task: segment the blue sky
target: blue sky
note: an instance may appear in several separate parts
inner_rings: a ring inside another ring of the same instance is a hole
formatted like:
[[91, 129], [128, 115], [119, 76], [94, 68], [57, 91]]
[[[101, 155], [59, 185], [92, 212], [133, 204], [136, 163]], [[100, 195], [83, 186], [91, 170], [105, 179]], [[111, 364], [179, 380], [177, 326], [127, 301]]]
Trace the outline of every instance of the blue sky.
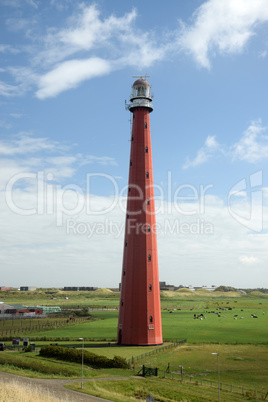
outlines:
[[127, 184], [130, 144], [131, 114], [125, 110], [134, 80], [133, 75], [148, 75], [154, 97], [151, 119], [155, 190], [157, 201], [158, 247], [160, 280], [177, 285], [232, 285], [238, 287], [268, 287], [267, 265], [268, 261], [268, 185], [267, 172], [268, 150], [267, 88], [268, 44], [268, 0], [170, 0], [167, 6], [161, 2], [119, 1], [74, 2], [69, 0], [0, 0], [0, 104], [0, 199], [1, 237], [0, 260], [3, 286], [85, 286], [116, 287], [120, 281], [123, 247], [125, 188]]

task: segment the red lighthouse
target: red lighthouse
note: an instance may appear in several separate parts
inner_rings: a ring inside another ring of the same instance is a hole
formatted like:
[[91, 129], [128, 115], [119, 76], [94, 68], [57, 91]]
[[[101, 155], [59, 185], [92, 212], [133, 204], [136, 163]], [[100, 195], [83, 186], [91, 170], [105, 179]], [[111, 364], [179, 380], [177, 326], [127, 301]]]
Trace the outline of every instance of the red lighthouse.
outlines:
[[129, 109], [133, 114], [129, 173], [128, 194], [125, 227], [124, 250], [121, 284], [121, 292], [118, 327], [118, 343], [125, 345], [155, 345], [162, 344], [162, 332], [157, 245], [153, 175], [152, 154], [150, 128], [150, 114], [153, 109], [149, 83], [143, 78], [139, 78], [133, 83]]

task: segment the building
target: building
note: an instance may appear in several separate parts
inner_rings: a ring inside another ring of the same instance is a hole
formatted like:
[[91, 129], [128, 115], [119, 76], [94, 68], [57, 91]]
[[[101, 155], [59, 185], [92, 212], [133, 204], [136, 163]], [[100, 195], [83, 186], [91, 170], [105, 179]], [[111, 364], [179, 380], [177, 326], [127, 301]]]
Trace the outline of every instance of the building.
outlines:
[[132, 87], [132, 92], [128, 108], [133, 115], [130, 158], [127, 207], [125, 225], [125, 230], [123, 260], [121, 282], [121, 295], [120, 299], [117, 342], [124, 345], [157, 345], [162, 344], [162, 332], [160, 298], [158, 264], [155, 210], [152, 156], [150, 125], [150, 114], [153, 110], [151, 92], [151, 88], [147, 80], [141, 77], [135, 81]]
[[64, 289], [62, 290], [67, 291], [94, 291], [98, 289], [98, 287], [64, 287]]
[[20, 291], [35, 291], [37, 288], [36, 287], [26, 286], [21, 286], [20, 289]]
[[160, 290], [171, 291], [175, 291], [176, 289], [176, 287], [174, 285], [166, 284], [166, 282], [160, 282], [159, 284]]

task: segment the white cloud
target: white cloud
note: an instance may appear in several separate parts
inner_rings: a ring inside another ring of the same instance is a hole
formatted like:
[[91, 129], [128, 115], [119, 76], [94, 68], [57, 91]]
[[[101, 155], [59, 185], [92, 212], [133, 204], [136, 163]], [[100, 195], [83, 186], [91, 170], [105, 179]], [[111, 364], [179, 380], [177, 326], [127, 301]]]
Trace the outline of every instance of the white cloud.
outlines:
[[0, 120], [0, 127], [4, 128], [9, 129], [12, 127], [10, 123], [9, 123], [4, 120]]
[[264, 59], [265, 58], [267, 57], [267, 51], [265, 50], [259, 53], [259, 57]]
[[[14, 76], [17, 82], [22, 83], [25, 90], [37, 85], [36, 96], [40, 99], [56, 96], [62, 92], [78, 86], [82, 81], [108, 74], [114, 70], [119, 70], [127, 66], [134, 66], [139, 69], [150, 66], [157, 61], [164, 59], [171, 45], [165, 36], [159, 40], [159, 34], [143, 31], [134, 26], [137, 14], [135, 9], [119, 17], [112, 14], [106, 18], [101, 18], [100, 12], [96, 4], [88, 6], [81, 4], [73, 15], [68, 19], [63, 28], [50, 28], [43, 38], [39, 38], [42, 48], [37, 47], [38, 41], [28, 50], [31, 55], [31, 68], [25, 67], [8, 68], [9, 72]], [[24, 21], [20, 21], [20, 25], [14, 25], [18, 29], [23, 25]], [[75, 53], [79, 53], [79, 59], [74, 59]]]
[[121, 57], [125, 50], [128, 52], [132, 45], [125, 38], [135, 37], [137, 32], [132, 25], [136, 17], [136, 12], [134, 9], [121, 17], [117, 17], [112, 15], [107, 18], [102, 20], [100, 16], [100, 12], [95, 4], [88, 6], [81, 4], [78, 9], [66, 22], [67, 27], [59, 29], [54, 28], [49, 30], [43, 40], [44, 46], [41, 51], [34, 55], [33, 62], [37, 65], [41, 64], [49, 67], [69, 57], [73, 56], [78, 52], [84, 52], [87, 59], [91, 50], [102, 52], [102, 57], [108, 60]]
[[51, 71], [41, 77], [39, 83], [39, 89], [36, 93], [36, 96], [40, 99], [44, 99], [50, 97], [54, 97], [63, 91], [68, 89], [77, 87], [82, 81], [96, 77], [101, 76], [110, 72], [112, 68], [109, 62], [98, 58], [92, 58], [84, 60], [73, 60], [67, 61], [61, 64]]
[[218, 143], [215, 138], [215, 136], [208, 136], [203, 147], [198, 150], [196, 157], [192, 160], [188, 158], [186, 162], [183, 167], [183, 169], [187, 169], [190, 167], [195, 167], [200, 165], [208, 161], [215, 153], [220, 151], [221, 149], [220, 145]]
[[79, 153], [70, 155], [70, 150], [74, 147], [65, 145], [47, 138], [38, 138], [28, 133], [22, 133], [0, 141], [0, 154], [2, 158], [2, 162], [0, 166], [0, 189], [5, 187], [6, 184], [15, 174], [22, 173], [30, 174], [39, 172], [50, 180], [59, 182], [60, 180], [73, 177], [82, 166], [89, 164], [93, 164], [105, 166], [116, 166], [118, 162], [112, 157], [106, 156], [84, 155]]
[[8, 97], [14, 96], [18, 96], [22, 94], [23, 92], [22, 85], [11, 85], [4, 82], [0, 81], [0, 95]]
[[240, 262], [245, 265], [254, 265], [260, 262], [261, 261], [257, 258], [252, 256], [248, 256], [244, 255], [245, 256], [240, 256], [239, 259]]
[[[56, 96], [62, 92], [77, 87], [82, 81], [108, 74], [112, 71], [121, 69], [130, 66], [140, 70], [151, 66], [160, 61], [169, 59], [180, 51], [191, 53], [200, 65], [209, 68], [212, 54], [238, 53], [243, 51], [251, 36], [255, 35], [260, 24], [268, 21], [268, 13], [267, 0], [207, 0], [193, 13], [192, 23], [188, 25], [182, 23], [178, 30], [160, 32], [156, 29], [149, 30], [141, 29], [136, 26], [137, 12], [134, 8], [129, 12], [119, 16], [112, 14], [106, 17], [102, 16], [97, 4], [88, 5], [83, 3], [72, 6], [72, 15], [59, 27], [48, 27], [46, 32], [41, 34], [37, 29], [34, 33], [28, 30], [37, 27], [38, 16], [30, 21], [22, 18], [17, 20], [8, 19], [8, 23], [12, 30], [23, 30], [27, 40], [31, 39], [32, 43], [17, 49], [13, 49], [8, 45], [0, 45], [0, 51], [13, 52], [23, 51], [28, 59], [28, 66], [24, 67], [20, 66], [6, 69], [20, 85], [16, 86], [5, 83], [0, 84], [0, 93], [5, 96], [19, 95], [33, 87], [37, 87], [36, 96], [40, 99]], [[36, 8], [39, 2], [27, 0], [28, 4]], [[11, 4], [19, 6], [19, 2], [11, 0]], [[59, 6], [70, 7], [71, 2]], [[200, 161], [204, 156], [200, 155]]]
[[0, 155], [9, 156], [17, 155], [19, 154], [24, 155], [35, 152], [44, 151], [51, 151], [62, 148], [57, 142], [49, 140], [48, 138], [36, 138], [31, 136], [27, 133], [21, 133], [8, 140], [4, 141], [4, 140], [0, 141]]
[[30, 26], [34, 24], [35, 22], [34, 20], [30, 20], [25, 18], [10, 18], [6, 20], [6, 25], [9, 30], [13, 32], [24, 31], [28, 30], [26, 31], [28, 32]]
[[77, 49], [83, 49], [88, 50], [94, 47], [96, 47], [110, 39], [113, 36], [120, 37], [121, 34], [125, 34], [129, 29], [131, 24], [135, 19], [137, 14], [134, 9], [130, 12], [119, 18], [112, 15], [102, 21], [100, 18], [100, 12], [94, 4], [87, 7], [84, 5], [80, 6], [81, 12], [70, 19], [70, 27], [59, 32], [54, 38], [63, 43], [69, 46], [73, 46]]
[[210, 68], [211, 64], [210, 60], [211, 56], [217, 52], [221, 54], [236, 53], [242, 52], [249, 40], [256, 32], [257, 26], [262, 23], [268, 21], [268, 7], [267, 0], [219, 0], [208, 0], [197, 9], [193, 15], [193, 24], [188, 26], [182, 23], [182, 30], [178, 42], [183, 50], [193, 55], [198, 64], [206, 68]]
[[36, 2], [32, 0], [1, 0], [1, 4], [3, 5], [12, 7], [17, 8], [22, 8], [20, 7], [24, 6], [24, 2], [29, 5], [35, 8], [38, 8], [38, 4], [37, 0]]
[[23, 114], [19, 113], [9, 113], [9, 117], [10, 116], [16, 119], [20, 118], [24, 115]]
[[186, 169], [190, 167], [195, 167], [207, 162], [211, 158], [219, 153], [227, 156], [231, 156], [233, 160], [239, 160], [251, 163], [255, 163], [267, 158], [268, 158], [268, 136], [263, 134], [267, 132], [267, 127], [263, 127], [260, 119], [251, 122], [250, 126], [245, 131], [238, 142], [230, 146], [228, 150], [226, 146], [224, 147], [219, 145], [214, 136], [208, 136], [203, 147], [198, 150], [196, 157], [192, 160], [188, 158], [182, 168]]
[[91, 155], [87, 155], [82, 157], [81, 159], [80, 166], [93, 163], [97, 163], [104, 166], [111, 165], [116, 166], [117, 164], [114, 158], [105, 156], [99, 157]]
[[253, 121], [246, 131], [243, 134], [240, 140], [232, 146], [231, 151], [234, 159], [244, 160], [248, 162], [253, 163], [260, 161], [268, 157], [268, 136], [265, 136], [263, 133], [267, 132], [267, 128], [262, 126], [261, 120]]
[[[37, 187], [30, 187], [27, 182], [25, 186], [13, 190], [13, 202], [21, 209], [21, 213], [12, 213], [12, 205], [7, 205], [4, 198], [4, 193], [0, 191], [0, 215], [2, 231], [5, 235], [1, 240], [3, 265], [8, 268], [6, 280], [14, 284], [12, 269], [19, 264], [21, 268], [17, 275], [17, 281], [26, 280], [35, 284], [61, 286], [73, 283], [79, 285], [78, 281], [94, 280], [95, 286], [115, 286], [120, 282], [125, 212], [121, 207], [123, 201], [119, 196], [113, 203], [113, 197], [103, 197], [93, 194], [78, 193], [73, 189], [66, 191], [59, 186], [53, 188], [53, 192], [45, 191], [43, 197], [38, 199]], [[235, 286], [248, 287], [260, 286], [260, 278], [265, 276], [267, 268], [267, 238], [265, 234], [252, 235], [229, 214], [223, 200], [215, 197], [206, 197], [205, 208], [201, 212], [199, 199], [195, 204], [188, 205], [190, 211], [183, 213], [178, 212], [187, 210], [185, 202], [179, 205], [173, 199], [171, 204], [163, 202], [163, 208], [157, 212], [156, 220], [159, 226], [158, 235], [158, 244], [160, 277], [180, 285], [182, 276], [185, 283], [192, 283], [193, 277], [196, 284], [212, 283], [221, 284], [231, 283]], [[44, 283], [44, 278], [33, 275], [36, 266], [54, 274], [46, 276], [48, 282]], [[26, 212], [38, 206], [38, 202], [43, 202], [39, 206], [39, 212], [26, 217]], [[268, 222], [267, 207], [264, 211], [264, 220]], [[206, 225], [213, 229], [208, 234], [204, 231]], [[242, 277], [240, 267], [242, 262], [245, 266]], [[254, 265], [254, 273], [246, 268]], [[191, 215], [192, 210], [196, 211], [196, 215]], [[249, 205], [244, 205], [243, 209], [248, 209]], [[73, 272], [78, 273], [74, 279]], [[246, 249], [248, 254], [244, 254]]]
[[[15, 279], [19, 282], [26, 280], [32, 284], [41, 285], [38, 276], [34, 276], [36, 266], [51, 273], [45, 284], [42, 277], [42, 286], [63, 286], [74, 282], [73, 271], [79, 272], [79, 278], [85, 282], [86, 278], [94, 276], [94, 286], [116, 286], [120, 279], [125, 215], [124, 207], [125, 199], [118, 195], [125, 184], [114, 177], [119, 188], [112, 186], [110, 196], [104, 197], [91, 193], [89, 188], [80, 187], [71, 179], [85, 162], [112, 165], [116, 163], [112, 157], [76, 154], [71, 155], [69, 149], [47, 138], [35, 138], [25, 133], [1, 143], [2, 159], [0, 163], [0, 216], [2, 232], [1, 240], [2, 248], [0, 255], [2, 265], [11, 273], [20, 266]], [[258, 286], [260, 277], [267, 271], [267, 231], [268, 213], [266, 196], [262, 209], [259, 205], [259, 213], [263, 214], [264, 230], [256, 234], [249, 234], [249, 229], [241, 224], [225, 205], [224, 200], [212, 194], [204, 196], [197, 191], [198, 197], [191, 201], [174, 199], [168, 203], [163, 200], [161, 206], [157, 205], [158, 241], [160, 276], [165, 280], [171, 280], [176, 284], [180, 284], [182, 275], [185, 283], [191, 283], [194, 276], [196, 284], [211, 283], [226, 284], [227, 280], [235, 286]], [[238, 198], [237, 211], [245, 216], [252, 211], [250, 201]], [[219, 147], [214, 137], [208, 137], [205, 143], [206, 149], [214, 150]], [[7, 274], [6, 281], [15, 286], [14, 279], [11, 274]], [[12, 177], [15, 181], [14, 187], [5, 187]], [[253, 277], [250, 269], [253, 265], [258, 274]], [[97, 175], [94, 180], [103, 180], [102, 175]], [[242, 279], [240, 265], [243, 264], [244, 274]], [[37, 185], [37, 171], [41, 174]], [[25, 176], [20, 173], [28, 172]]]
[[[18, 50], [18, 49], [6, 44], [0, 44], [0, 52], [4, 52], [2, 53], [8, 52], [14, 54], [16, 54], [20, 52], [20, 50]], [[2, 69], [0, 69], [0, 71], [5, 71]]]

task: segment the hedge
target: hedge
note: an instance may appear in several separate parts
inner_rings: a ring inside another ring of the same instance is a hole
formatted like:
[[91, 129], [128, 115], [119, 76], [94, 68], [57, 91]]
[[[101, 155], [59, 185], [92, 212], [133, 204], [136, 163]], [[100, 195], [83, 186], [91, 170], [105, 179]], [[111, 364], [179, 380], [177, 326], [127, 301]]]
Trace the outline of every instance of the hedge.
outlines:
[[[72, 362], [81, 362], [82, 356], [82, 349], [72, 349], [65, 347], [54, 345], [49, 345], [41, 348], [39, 354], [44, 357], [50, 357], [61, 360]], [[88, 351], [84, 351], [84, 358], [83, 360], [84, 364], [97, 368], [128, 368], [127, 360], [119, 356], [114, 356], [114, 358], [110, 359], [105, 356], [97, 355]]]

